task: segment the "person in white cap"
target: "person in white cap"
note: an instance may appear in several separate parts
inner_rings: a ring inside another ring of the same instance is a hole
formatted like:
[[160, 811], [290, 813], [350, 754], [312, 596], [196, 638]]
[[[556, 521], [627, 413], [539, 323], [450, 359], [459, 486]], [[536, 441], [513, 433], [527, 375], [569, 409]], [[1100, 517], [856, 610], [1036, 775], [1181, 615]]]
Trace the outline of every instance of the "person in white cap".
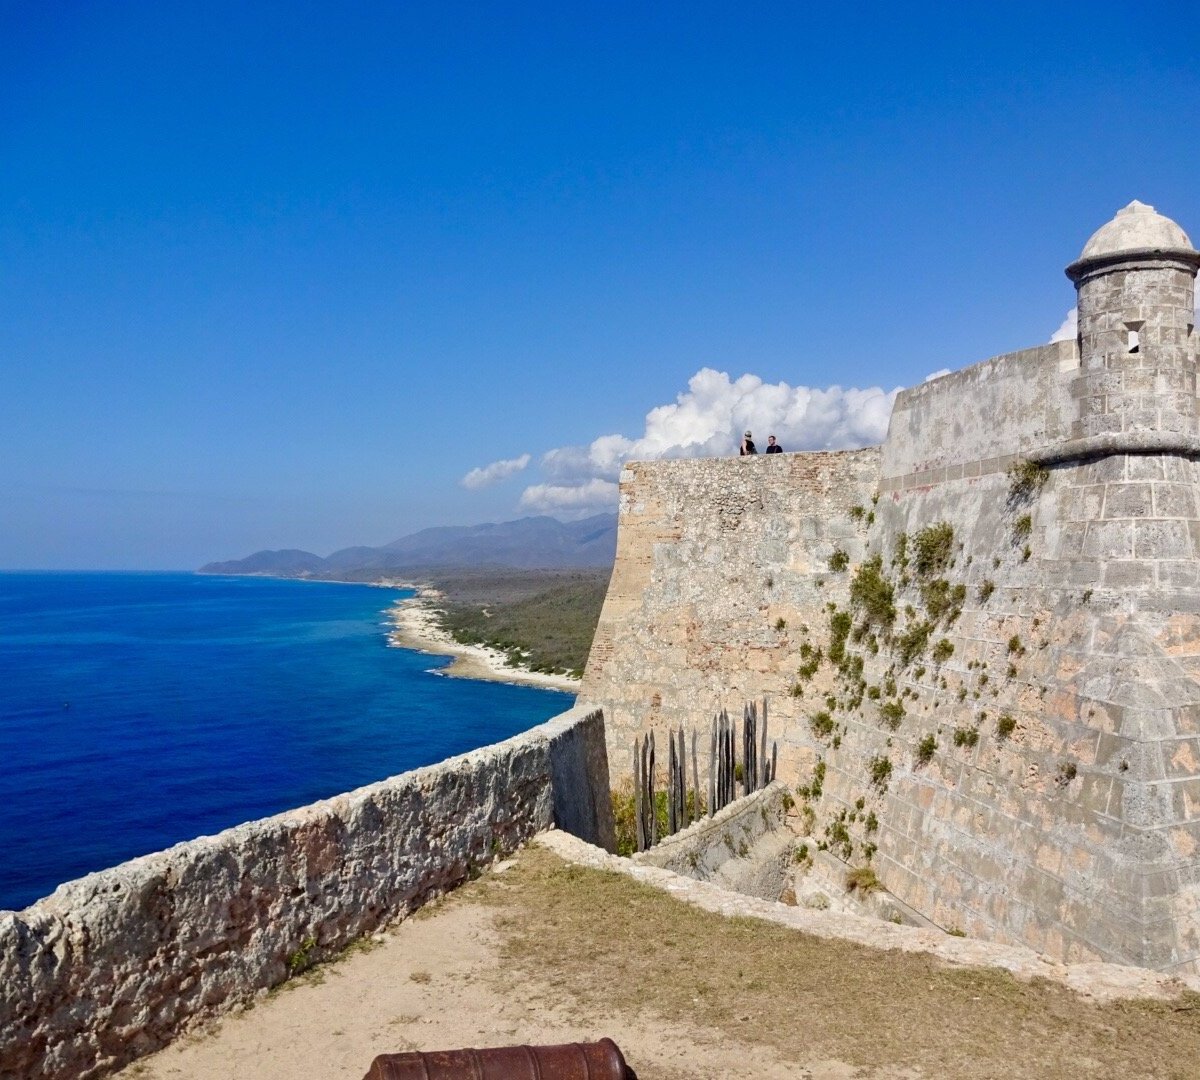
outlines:
[[740, 456], [757, 455], [757, 450], [753, 441], [751, 430], [746, 430], [740, 446]]

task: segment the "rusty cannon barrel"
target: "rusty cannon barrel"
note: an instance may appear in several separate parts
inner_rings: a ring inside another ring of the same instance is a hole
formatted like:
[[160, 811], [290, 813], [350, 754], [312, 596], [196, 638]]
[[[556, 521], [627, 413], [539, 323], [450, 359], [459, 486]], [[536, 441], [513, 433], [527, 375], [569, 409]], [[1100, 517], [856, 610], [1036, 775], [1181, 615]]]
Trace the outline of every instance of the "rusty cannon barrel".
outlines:
[[538, 1046], [522, 1046], [428, 1052], [410, 1052], [380, 1055], [375, 1058], [364, 1080], [636, 1080], [636, 1075], [627, 1065], [620, 1050], [611, 1039], [605, 1038], [597, 1042]]

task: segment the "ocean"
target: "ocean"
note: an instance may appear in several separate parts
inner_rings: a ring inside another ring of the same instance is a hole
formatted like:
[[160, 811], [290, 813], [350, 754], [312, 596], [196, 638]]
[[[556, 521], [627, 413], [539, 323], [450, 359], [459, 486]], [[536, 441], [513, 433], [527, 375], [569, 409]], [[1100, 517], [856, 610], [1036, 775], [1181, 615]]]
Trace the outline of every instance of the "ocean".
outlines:
[[343, 792], [519, 733], [571, 707], [572, 695], [535, 688], [441, 677], [430, 672], [450, 660], [388, 646], [386, 610], [407, 593], [368, 586], [185, 574], [21, 573], [0, 573], [0, 909], [21, 909], [68, 880], [183, 841]]

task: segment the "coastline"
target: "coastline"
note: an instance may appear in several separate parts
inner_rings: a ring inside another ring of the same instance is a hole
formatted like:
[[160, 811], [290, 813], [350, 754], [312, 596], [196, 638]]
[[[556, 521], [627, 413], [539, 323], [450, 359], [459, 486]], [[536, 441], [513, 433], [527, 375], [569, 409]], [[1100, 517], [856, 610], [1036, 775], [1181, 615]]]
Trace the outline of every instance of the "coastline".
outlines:
[[390, 583], [390, 587], [402, 587], [416, 589], [415, 595], [397, 601], [387, 613], [394, 626], [388, 634], [389, 645], [432, 655], [453, 657], [452, 662], [435, 673], [449, 677], [493, 681], [533, 686], [573, 694], [578, 694], [580, 681], [567, 676], [546, 674], [508, 665], [504, 652], [484, 646], [460, 644], [441, 627], [436, 604], [444, 597], [440, 591], [427, 585]]

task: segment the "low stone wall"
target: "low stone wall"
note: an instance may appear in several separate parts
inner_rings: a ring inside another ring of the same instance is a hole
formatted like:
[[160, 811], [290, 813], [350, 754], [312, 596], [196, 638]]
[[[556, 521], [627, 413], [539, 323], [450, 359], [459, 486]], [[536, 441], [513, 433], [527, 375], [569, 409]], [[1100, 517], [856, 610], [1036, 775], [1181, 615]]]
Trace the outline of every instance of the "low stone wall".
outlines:
[[18, 913], [0, 912], [0, 1079], [82, 1080], [95, 1077], [168, 1043], [184, 1029], [284, 981], [298, 968], [337, 953], [350, 942], [453, 888], [496, 857], [553, 824], [610, 850], [613, 840], [603, 714], [578, 707], [513, 739], [286, 813], [182, 844], [63, 885], [49, 897]]
[[711, 818], [703, 818], [644, 852], [632, 856], [633, 862], [660, 867], [702, 881], [710, 881], [734, 891], [771, 900], [778, 899], [789, 882], [795, 836], [784, 824], [790, 798], [786, 784], [776, 782], [725, 807]]

